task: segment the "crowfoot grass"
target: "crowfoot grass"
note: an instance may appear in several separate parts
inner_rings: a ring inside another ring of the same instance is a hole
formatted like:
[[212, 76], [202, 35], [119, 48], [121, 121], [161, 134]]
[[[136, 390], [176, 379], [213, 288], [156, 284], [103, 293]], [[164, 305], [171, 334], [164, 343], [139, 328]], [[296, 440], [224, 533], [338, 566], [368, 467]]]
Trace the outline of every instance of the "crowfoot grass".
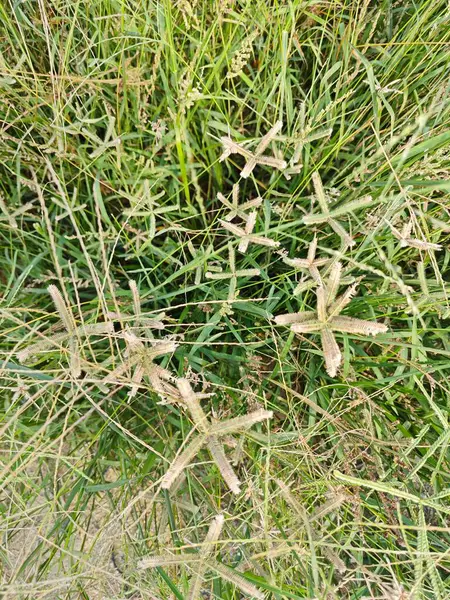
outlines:
[[253, 598], [264, 599], [264, 594], [259, 591], [258, 588], [233, 569], [218, 561], [214, 558], [217, 553], [215, 545], [219, 539], [224, 523], [224, 515], [219, 515], [212, 520], [207, 534], [199, 552], [195, 553], [186, 553], [169, 556], [150, 556], [142, 559], [138, 565], [140, 569], [153, 568], [172, 565], [181, 565], [188, 564], [194, 571], [194, 575], [192, 576], [187, 597], [188, 600], [197, 600], [202, 597], [201, 592], [204, 577], [207, 570], [212, 570], [221, 577], [230, 582], [235, 586], [244, 594]]
[[257, 212], [253, 211], [248, 216], [244, 228], [241, 227], [227, 221], [219, 219], [221, 226], [239, 239], [238, 251], [242, 253], [246, 253], [249, 245], [251, 243], [268, 247], [277, 247], [281, 244], [269, 237], [258, 235], [253, 233], [253, 230], [256, 224], [257, 216]]
[[66, 331], [59, 333], [51, 333], [46, 335], [40, 334], [43, 339], [17, 352], [16, 356], [21, 363], [26, 362], [46, 351], [60, 348], [63, 342], [67, 342], [70, 356], [70, 370], [73, 377], [78, 378], [81, 374], [82, 367], [79, 346], [79, 341], [81, 337], [100, 336], [106, 336], [111, 335], [114, 331], [113, 323], [109, 322], [77, 326], [70, 308], [66, 304], [60, 292], [56, 286], [50, 285], [48, 289], [61, 320], [61, 322]]
[[317, 307], [316, 312], [310, 311], [282, 314], [275, 317], [275, 323], [279, 325], [290, 325], [290, 329], [296, 334], [320, 332], [322, 345], [327, 372], [331, 377], [335, 377], [342, 360], [342, 356], [333, 332], [338, 332], [363, 335], [375, 335], [387, 332], [388, 328], [383, 324], [340, 315], [341, 311], [349, 304], [356, 291], [356, 285], [349, 287], [341, 296], [336, 297], [340, 283], [342, 266], [340, 262], [335, 262], [327, 282], [316, 287]]
[[318, 172], [313, 172], [312, 177], [316, 198], [322, 212], [310, 214], [302, 218], [305, 225], [312, 225], [326, 223], [339, 235], [346, 246], [353, 246], [355, 242], [345, 229], [339, 222], [337, 218], [360, 209], [372, 205], [372, 197], [368, 196], [354, 201], [349, 202], [334, 210], [329, 210], [328, 199], [325, 192], [321, 178]]
[[163, 478], [161, 485], [163, 489], [169, 489], [177, 478], [197, 454], [202, 447], [206, 446], [230, 490], [235, 494], [239, 494], [241, 490], [241, 484], [232, 467], [226, 455], [220, 440], [225, 436], [240, 433], [256, 424], [273, 417], [273, 412], [262, 409], [249, 413], [243, 416], [222, 421], [209, 420], [201, 407], [198, 397], [193, 391], [188, 381], [184, 379], [178, 379], [177, 384], [183, 401], [186, 405], [194, 421], [196, 427], [200, 433], [193, 438], [170, 466]]
[[258, 208], [262, 203], [262, 198], [258, 197], [239, 204], [239, 184], [234, 184], [232, 191], [232, 199], [231, 203], [220, 191], [217, 195], [218, 200], [230, 211], [222, 218], [226, 221], [232, 221], [236, 216], [246, 221], [248, 217], [248, 210]]
[[[348, 599], [365, 598], [446, 600], [449, 594], [449, 347], [447, 329], [449, 286], [449, 171], [448, 4], [447, 0], [269, 3], [258, 0], [106, 3], [37, 2], [0, 3], [0, 171], [1, 393], [0, 414], [0, 596], [9, 600], [136, 598], [237, 597]], [[291, 482], [299, 515], [272, 482]], [[154, 568], [136, 569], [139, 559], [151, 554]], [[393, 333], [373, 341], [365, 336], [386, 330], [380, 316]], [[289, 330], [273, 326], [272, 315], [282, 315]], [[168, 489], [160, 489], [167, 472], [176, 479]], [[291, 272], [298, 270], [301, 280], [293, 286]], [[203, 525], [215, 523], [206, 541]], [[329, 359], [323, 362], [320, 336]]]
[[259, 143], [254, 152], [252, 152], [245, 148], [242, 143], [238, 143], [234, 141], [228, 136], [221, 137], [221, 141], [223, 146], [223, 152], [220, 157], [220, 161], [224, 160], [232, 154], [238, 154], [242, 156], [246, 159], [245, 165], [240, 174], [242, 178], [248, 178], [251, 174], [257, 165], [269, 166], [276, 169], [283, 170], [287, 168], [287, 164], [284, 160], [271, 156], [263, 155], [263, 153], [281, 130], [282, 128], [282, 121], [277, 121], [273, 127], [266, 133]]

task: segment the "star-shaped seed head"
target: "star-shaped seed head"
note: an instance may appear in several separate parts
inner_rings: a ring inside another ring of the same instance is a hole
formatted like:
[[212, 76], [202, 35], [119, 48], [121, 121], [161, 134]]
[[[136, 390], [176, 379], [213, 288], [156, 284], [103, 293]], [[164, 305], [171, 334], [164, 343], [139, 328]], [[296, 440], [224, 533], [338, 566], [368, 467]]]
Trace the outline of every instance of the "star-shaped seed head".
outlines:
[[282, 121], [277, 121], [274, 125], [261, 140], [253, 153], [245, 148], [242, 143], [238, 143], [234, 141], [228, 136], [221, 137], [221, 141], [223, 146], [223, 152], [219, 160], [222, 161], [229, 157], [231, 154], [238, 153], [246, 159], [246, 163], [240, 174], [242, 178], [248, 178], [257, 165], [263, 165], [272, 167], [281, 170], [287, 169], [287, 165], [286, 161], [270, 156], [263, 155], [263, 153], [269, 145], [275, 138], [282, 128]]
[[411, 237], [411, 234], [413, 225], [413, 221], [411, 220], [405, 223], [401, 231], [397, 230], [394, 226], [385, 219], [385, 221], [389, 226], [395, 238], [399, 240], [402, 247], [412, 247], [421, 250], [425, 251], [429, 251], [433, 250], [438, 251], [442, 249], [442, 245], [426, 241]]
[[183, 451], [179, 453], [164, 476], [161, 485], [163, 489], [170, 489], [177, 478], [196, 456], [201, 449], [206, 446], [230, 490], [236, 494], [240, 493], [241, 484], [230, 463], [225, 453], [221, 440], [225, 436], [240, 433], [256, 424], [272, 417], [273, 412], [261, 409], [242, 416], [222, 421], [210, 420], [201, 407], [200, 401], [203, 396], [195, 393], [187, 379], [181, 378], [176, 381], [181, 398], [181, 402], [189, 411], [199, 433], [192, 436], [190, 441]]
[[242, 253], [246, 252], [250, 243], [252, 243], [269, 247], [277, 247], [281, 244], [279, 242], [267, 237], [258, 235], [253, 233], [253, 230], [255, 226], [258, 212], [254, 211], [248, 215], [244, 228], [227, 221], [219, 219], [220, 224], [227, 230], [234, 235], [240, 240], [238, 247], [238, 250]]
[[299, 162], [303, 149], [305, 145], [319, 139], [329, 138], [332, 132], [332, 128], [321, 127], [320, 125], [316, 124], [314, 118], [307, 121], [306, 108], [306, 102], [301, 102], [299, 107], [298, 126], [294, 139], [295, 144], [294, 153], [290, 161], [291, 167], [294, 167]]
[[237, 288], [237, 279], [240, 277], [252, 277], [260, 275], [260, 269], [243, 269], [237, 270], [235, 263], [235, 252], [231, 243], [228, 244], [229, 256], [229, 260], [230, 272], [225, 272], [221, 271], [215, 272], [210, 271], [206, 272], [205, 277], [212, 280], [230, 280], [228, 296], [228, 303], [232, 303], [235, 302], [238, 293]]
[[216, 547], [224, 525], [224, 516], [219, 514], [212, 521], [204, 541], [199, 551], [176, 554], [152, 555], [141, 559], [138, 564], [139, 569], [163, 567], [178, 565], [183, 566], [188, 565], [194, 573], [190, 581], [189, 590], [185, 600], [199, 600], [203, 597], [201, 592], [206, 572], [211, 570], [220, 577], [236, 586], [245, 595], [260, 600], [264, 600], [264, 594], [238, 572], [219, 561], [217, 557], [218, 552]]
[[150, 339], [153, 339], [152, 330], [163, 330], [165, 326], [163, 321], [166, 317], [165, 313], [160, 314], [158, 318], [152, 318], [144, 317], [142, 313], [140, 293], [139, 292], [137, 284], [135, 280], [129, 280], [129, 287], [132, 294], [134, 320], [133, 331], [138, 335], [142, 335]]
[[81, 359], [79, 345], [79, 339], [94, 336], [100, 336], [114, 333], [113, 322], [107, 322], [77, 326], [71, 309], [58, 288], [54, 285], [49, 285], [48, 290], [60, 318], [65, 331], [44, 336], [42, 340], [25, 348], [17, 353], [17, 358], [21, 363], [26, 361], [44, 351], [54, 348], [60, 347], [63, 342], [68, 342], [70, 357], [70, 370], [71, 374], [74, 378], [78, 378], [81, 374]]
[[208, 257], [212, 254], [214, 249], [210, 243], [207, 247], [201, 246], [196, 249], [190, 239], [187, 244], [187, 247], [193, 259], [192, 263], [186, 265], [187, 267], [192, 264], [192, 268], [195, 268], [195, 278], [194, 282], [196, 286], [200, 285], [202, 278], [204, 268], [205, 268]]
[[[305, 527], [311, 540], [318, 541], [323, 535], [321, 531], [316, 528], [317, 521], [326, 515], [340, 508], [343, 504], [349, 500], [348, 496], [342, 493], [334, 493], [330, 495], [330, 498], [316, 508], [312, 513], [308, 513], [301, 502], [296, 498], [289, 487], [281, 480], [277, 479], [276, 482], [286, 502], [291, 509], [293, 514], [298, 520], [297, 526]], [[341, 574], [347, 570], [345, 564], [336, 552], [332, 549], [325, 545], [321, 551], [324, 555], [335, 567]]]
[[[315, 283], [319, 285], [322, 281], [321, 276], [318, 268], [327, 265], [333, 260], [329, 258], [316, 259], [317, 243], [317, 237], [315, 236], [309, 247], [307, 257], [306, 259], [296, 258], [292, 259], [287, 257], [283, 257], [283, 262], [299, 270], [307, 270]], [[301, 282], [294, 291], [294, 295], [298, 295], [305, 285]]]
[[313, 172], [312, 179], [316, 198], [322, 213], [310, 214], [303, 217], [303, 224], [308, 225], [326, 223], [339, 235], [346, 246], [353, 246], [355, 242], [343, 226], [339, 223], [337, 219], [342, 216], [353, 212], [357, 210], [371, 205], [373, 201], [371, 196], [367, 196], [354, 201], [348, 202], [331, 211], [329, 210], [328, 200], [321, 178], [318, 172]]
[[247, 210], [257, 208], [262, 204], [262, 198], [260, 197], [255, 198], [239, 204], [239, 184], [237, 183], [233, 185], [232, 194], [232, 199], [231, 203], [220, 191], [217, 195], [218, 200], [230, 211], [222, 219], [226, 221], [230, 221], [237, 217], [241, 218], [242, 220], [246, 221], [248, 217]]
[[341, 279], [342, 263], [336, 262], [333, 266], [326, 284], [321, 284], [316, 288], [317, 304], [316, 312], [306, 311], [279, 315], [275, 317], [275, 322], [280, 325], [289, 325], [291, 330], [296, 333], [320, 333], [327, 372], [331, 377], [335, 377], [342, 360], [342, 356], [333, 332], [338, 332], [365, 335], [376, 335], [387, 331], [386, 325], [379, 323], [346, 316], [340, 316], [341, 312], [350, 302], [355, 293], [358, 282], [349, 287], [343, 294], [337, 297], [337, 294]]
[[174, 353], [179, 344], [172, 340], [154, 340], [146, 344], [131, 331], [125, 330], [123, 334], [123, 338], [127, 345], [127, 350], [128, 358], [112, 373], [108, 374], [107, 381], [113, 381], [127, 371], [134, 368], [133, 374], [131, 378], [132, 385], [129, 392], [129, 397], [135, 396], [145, 376], [147, 377], [151, 387], [164, 401], [170, 396], [171, 386], [165, 385], [169, 382], [174, 380], [175, 378], [170, 371], [153, 362], [155, 358]]

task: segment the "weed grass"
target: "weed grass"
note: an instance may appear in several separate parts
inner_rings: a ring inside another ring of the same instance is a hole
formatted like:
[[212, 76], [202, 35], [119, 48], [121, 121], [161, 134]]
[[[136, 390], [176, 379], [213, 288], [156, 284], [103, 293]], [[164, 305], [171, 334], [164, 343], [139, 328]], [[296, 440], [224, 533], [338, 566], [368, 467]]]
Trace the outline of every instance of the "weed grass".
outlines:
[[[277, 599], [445, 599], [450, 597], [449, 378], [450, 89], [450, 13], [447, 1], [183, 0], [5, 2], [0, 2], [0, 239], [2, 400], [0, 404], [0, 594], [7, 599], [150, 599], [204, 597], [228, 600], [252, 595]], [[276, 316], [320, 311], [315, 298], [338, 294], [335, 274], [342, 286], [354, 286], [342, 316], [380, 323], [376, 337], [336, 328], [327, 370], [319, 332], [277, 323]], [[201, 438], [203, 416], [192, 418], [176, 385], [187, 379], [212, 427], [250, 413], [272, 415], [232, 438], [223, 434], [213, 462], [200, 445], [168, 490], [162, 484], [185, 448]], [[313, 278], [305, 265], [311, 244], [316, 245]]]

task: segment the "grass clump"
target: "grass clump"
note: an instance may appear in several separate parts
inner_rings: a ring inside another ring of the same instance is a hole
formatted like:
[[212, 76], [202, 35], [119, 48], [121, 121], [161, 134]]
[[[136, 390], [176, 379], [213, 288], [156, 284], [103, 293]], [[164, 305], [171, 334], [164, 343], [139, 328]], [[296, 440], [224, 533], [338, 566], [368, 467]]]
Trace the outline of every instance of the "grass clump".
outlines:
[[448, 56], [450, 20], [447, 1], [369, 2], [155, 1], [101, 2], [0, 3], [0, 126], [1, 344], [2, 402], [0, 406], [0, 592], [3, 598], [240, 598], [446, 599], [450, 593], [448, 340], [449, 118]]

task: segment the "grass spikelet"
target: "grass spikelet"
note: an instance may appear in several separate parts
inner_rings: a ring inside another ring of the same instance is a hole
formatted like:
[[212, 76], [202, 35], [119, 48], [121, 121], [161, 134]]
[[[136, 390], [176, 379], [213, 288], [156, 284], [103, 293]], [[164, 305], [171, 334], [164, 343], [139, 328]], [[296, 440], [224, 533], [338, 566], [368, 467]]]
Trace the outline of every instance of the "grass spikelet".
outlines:
[[333, 303], [336, 297], [339, 287], [341, 279], [342, 271], [342, 263], [338, 262], [334, 262], [331, 268], [326, 284], [326, 305], [328, 306]]
[[222, 421], [215, 422], [210, 429], [210, 434], [216, 436], [223, 436], [243, 431], [250, 428], [255, 424], [262, 422], [273, 417], [273, 412], [263, 409], [259, 409], [255, 411], [242, 416]]
[[208, 430], [208, 422], [207, 417], [201, 406], [196, 393], [192, 389], [191, 385], [187, 379], [179, 378], [176, 383], [182, 399], [189, 411], [195, 424], [200, 431], [205, 432]]
[[232, 434], [237, 434], [256, 424], [272, 417], [273, 412], [261, 409], [239, 417], [222, 421], [215, 420], [211, 423], [202, 410], [197, 396], [186, 379], [181, 379], [176, 382], [182, 401], [187, 407], [202, 434], [196, 436], [181, 453], [175, 459], [164, 476], [162, 482], [162, 489], [169, 489], [184, 469], [189, 465], [191, 461], [204, 446], [208, 447], [212, 457], [229, 488], [235, 494], [240, 493], [240, 483], [227, 458], [221, 442], [218, 438]]
[[206, 435], [197, 435], [190, 441], [185, 449], [180, 453], [178, 455], [172, 463], [162, 479], [161, 486], [164, 489], [170, 489], [177, 478], [195, 457], [203, 446], [206, 440]]
[[264, 594], [254, 585], [247, 580], [233, 569], [217, 561], [215, 561], [210, 563], [210, 567], [224, 579], [236, 586], [242, 593], [258, 600], [264, 600]]
[[52, 299], [56, 309], [63, 324], [65, 328], [70, 335], [74, 333], [75, 328], [75, 324], [73, 316], [70, 310], [67, 306], [58, 288], [54, 285], [50, 285], [48, 288], [48, 291]]
[[329, 210], [328, 203], [320, 174], [316, 171], [312, 173], [312, 180], [316, 197], [323, 215], [329, 215]]
[[129, 283], [129, 287], [132, 293], [133, 306], [133, 310], [135, 315], [137, 319], [139, 319], [141, 314], [141, 304], [140, 297], [136, 281], [130, 279]]
[[332, 319], [332, 325], [335, 330], [343, 332], [364, 335], [372, 335], [374, 336], [381, 333], [386, 333], [388, 330], [387, 326], [381, 323], [367, 321], [353, 317], [337, 316]]
[[278, 315], [274, 317], [274, 322], [279, 325], [289, 325], [298, 323], [307, 322], [312, 320], [317, 321], [315, 314], [310, 311], [302, 311], [295, 313], [289, 313]]
[[42, 352], [47, 350], [50, 348], [58, 347], [61, 343], [67, 339], [67, 334], [65, 331], [64, 333], [54, 334], [50, 338], [44, 339], [29, 346], [17, 352], [16, 356], [20, 363], [24, 363]]
[[344, 503], [348, 501], [348, 495], [341, 493], [333, 493], [330, 498], [316, 508], [314, 510], [310, 515], [310, 522], [313, 522], [340, 508]]
[[137, 563], [137, 568], [140, 569], [163, 567], [187, 564], [194, 563], [198, 561], [198, 556], [193, 553], [182, 553], [184, 554], [172, 555], [174, 556], [166, 555], [159, 555], [149, 556], [142, 559]]
[[327, 328], [323, 328], [321, 331], [321, 339], [327, 373], [332, 377], [336, 377], [337, 370], [341, 363], [342, 357], [339, 347], [332, 331]]
[[202, 547], [198, 555], [199, 563], [196, 568], [190, 582], [189, 590], [187, 600], [197, 600], [200, 594], [204, 576], [208, 567], [207, 560], [211, 555], [215, 554], [215, 543], [219, 540], [222, 530], [224, 522], [224, 516], [219, 513], [212, 521]]
[[211, 433], [208, 439], [208, 444], [207, 442], [208, 449], [224, 480], [232, 493], [237, 494], [241, 493], [241, 483], [225, 453], [223, 447], [215, 435]]

